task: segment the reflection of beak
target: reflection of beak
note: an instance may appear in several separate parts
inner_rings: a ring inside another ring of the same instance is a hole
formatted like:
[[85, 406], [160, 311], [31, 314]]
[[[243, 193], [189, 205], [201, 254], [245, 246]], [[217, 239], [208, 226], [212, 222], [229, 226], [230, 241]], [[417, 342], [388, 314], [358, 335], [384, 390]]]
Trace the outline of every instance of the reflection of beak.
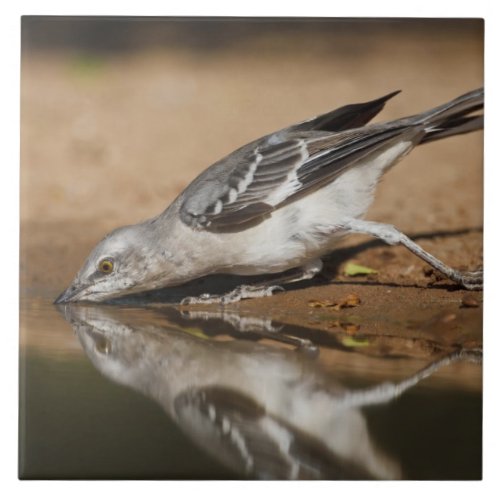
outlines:
[[77, 303], [78, 299], [71, 301], [60, 301], [59, 296], [54, 303], [55, 305], [55, 309], [63, 316], [65, 320], [73, 326], [91, 326], [92, 318], [99, 318], [99, 314], [105, 314], [95, 306], [83, 303]]
[[73, 283], [55, 299], [54, 304], [58, 304], [70, 302], [74, 302], [78, 300], [77, 296], [87, 288], [91, 285], [82, 285], [78, 283]]
[[76, 307], [75, 306], [70, 304], [66, 305], [61, 305], [60, 306], [61, 302], [58, 302], [60, 298], [59, 296], [54, 303], [59, 305], [56, 305], [56, 309], [64, 318], [68, 323], [73, 324], [72, 320], [73, 316], [73, 313], [72, 308]]

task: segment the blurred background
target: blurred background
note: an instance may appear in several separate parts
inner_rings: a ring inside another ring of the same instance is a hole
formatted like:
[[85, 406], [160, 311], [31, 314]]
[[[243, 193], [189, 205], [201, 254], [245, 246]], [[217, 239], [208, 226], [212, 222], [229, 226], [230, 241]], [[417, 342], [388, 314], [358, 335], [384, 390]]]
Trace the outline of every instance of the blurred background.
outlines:
[[[483, 20], [474, 19], [307, 19], [22, 17], [21, 136], [21, 286], [24, 291], [65, 287], [95, 243], [116, 226], [133, 223], [160, 213], [198, 173], [239, 146], [277, 129], [349, 103], [367, 101], [397, 89], [403, 90], [375, 120], [386, 120], [420, 112], [483, 85]], [[394, 224], [406, 232], [456, 230], [482, 226], [482, 134], [477, 133], [434, 143], [417, 149], [386, 176], [368, 217]], [[479, 247], [481, 234], [454, 241], [449, 255], [439, 255], [453, 266], [453, 257], [466, 266], [470, 249]]]

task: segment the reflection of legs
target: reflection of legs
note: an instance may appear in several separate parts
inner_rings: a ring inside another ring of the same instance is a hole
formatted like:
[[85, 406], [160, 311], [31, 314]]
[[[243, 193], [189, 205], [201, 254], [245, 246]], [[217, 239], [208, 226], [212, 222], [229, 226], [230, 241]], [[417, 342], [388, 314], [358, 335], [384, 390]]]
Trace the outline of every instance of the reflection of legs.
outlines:
[[202, 294], [198, 297], [186, 297], [181, 302], [182, 305], [215, 303], [226, 304], [236, 302], [246, 298], [252, 298], [270, 296], [276, 291], [284, 291], [281, 285], [312, 278], [321, 271], [323, 265], [322, 260], [318, 259], [308, 263], [301, 268], [292, 270], [281, 274], [277, 277], [252, 285], [242, 285], [231, 291], [223, 295]]
[[435, 257], [427, 252], [414, 242], [407, 236], [398, 230], [392, 225], [369, 221], [357, 220], [353, 220], [343, 225], [343, 229], [345, 229], [352, 233], [367, 234], [383, 240], [390, 245], [402, 244], [409, 250], [450, 279], [460, 284], [470, 290], [477, 290], [482, 289], [483, 277], [483, 272], [480, 270], [473, 272], [460, 272], [446, 265]]
[[446, 355], [429, 364], [412, 375], [399, 382], [385, 382], [366, 389], [355, 390], [348, 392], [337, 400], [350, 407], [357, 407], [387, 403], [391, 401], [405, 392], [412, 387], [416, 385], [422, 380], [430, 376], [442, 367], [461, 361], [465, 361], [478, 364], [482, 364], [483, 354], [481, 349], [461, 349]]
[[319, 354], [319, 350], [317, 346], [308, 339], [305, 339], [281, 332], [283, 325], [278, 326], [274, 326], [271, 318], [250, 316], [241, 315], [239, 309], [232, 310], [228, 308], [214, 310], [182, 310], [181, 313], [184, 318], [191, 320], [205, 320], [203, 321], [218, 319], [233, 326], [238, 332], [245, 333], [253, 333], [263, 338], [267, 338], [275, 340], [285, 344], [291, 345], [313, 357]]

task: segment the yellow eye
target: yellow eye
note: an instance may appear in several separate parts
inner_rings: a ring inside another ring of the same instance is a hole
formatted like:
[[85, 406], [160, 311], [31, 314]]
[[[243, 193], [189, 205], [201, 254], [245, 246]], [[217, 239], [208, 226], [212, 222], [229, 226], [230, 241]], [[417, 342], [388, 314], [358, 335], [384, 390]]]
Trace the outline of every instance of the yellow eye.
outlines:
[[114, 267], [113, 261], [109, 259], [104, 259], [100, 261], [98, 266], [98, 270], [103, 273], [108, 274], [112, 272]]

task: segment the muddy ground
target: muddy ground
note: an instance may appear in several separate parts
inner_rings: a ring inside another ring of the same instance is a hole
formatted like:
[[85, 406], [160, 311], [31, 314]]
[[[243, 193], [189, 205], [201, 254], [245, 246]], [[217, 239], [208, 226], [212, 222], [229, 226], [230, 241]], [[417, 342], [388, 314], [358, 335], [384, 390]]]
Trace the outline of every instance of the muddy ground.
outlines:
[[[113, 228], [145, 219], [161, 212], [190, 181], [207, 166], [248, 141], [279, 128], [348, 103], [369, 100], [399, 88], [403, 90], [375, 120], [386, 120], [420, 112], [482, 85], [483, 68], [481, 32], [476, 29], [362, 31], [325, 40], [322, 36], [294, 37], [293, 33], [268, 35], [209, 50], [167, 46], [120, 53], [86, 53], [64, 50], [25, 50], [22, 62], [21, 196], [21, 294], [51, 298], [66, 287], [95, 243]], [[341, 251], [328, 257], [325, 272], [312, 282], [269, 298], [246, 301], [235, 307], [242, 313], [324, 330], [325, 335], [349, 335], [356, 339], [374, 336], [381, 339], [376, 348], [397, 354], [412, 349], [416, 355], [427, 355], [437, 344], [476, 346], [482, 342], [482, 293], [465, 291], [427, 272], [425, 264], [401, 247], [390, 247], [359, 235], [344, 240]], [[367, 218], [392, 223], [446, 263], [461, 269], [475, 269], [482, 264], [483, 189], [482, 133], [474, 133], [419, 147], [385, 176]], [[351, 308], [313, 307], [312, 300], [338, 302], [354, 292], [361, 303]], [[349, 261], [378, 270], [377, 275], [345, 277], [344, 267]]]

